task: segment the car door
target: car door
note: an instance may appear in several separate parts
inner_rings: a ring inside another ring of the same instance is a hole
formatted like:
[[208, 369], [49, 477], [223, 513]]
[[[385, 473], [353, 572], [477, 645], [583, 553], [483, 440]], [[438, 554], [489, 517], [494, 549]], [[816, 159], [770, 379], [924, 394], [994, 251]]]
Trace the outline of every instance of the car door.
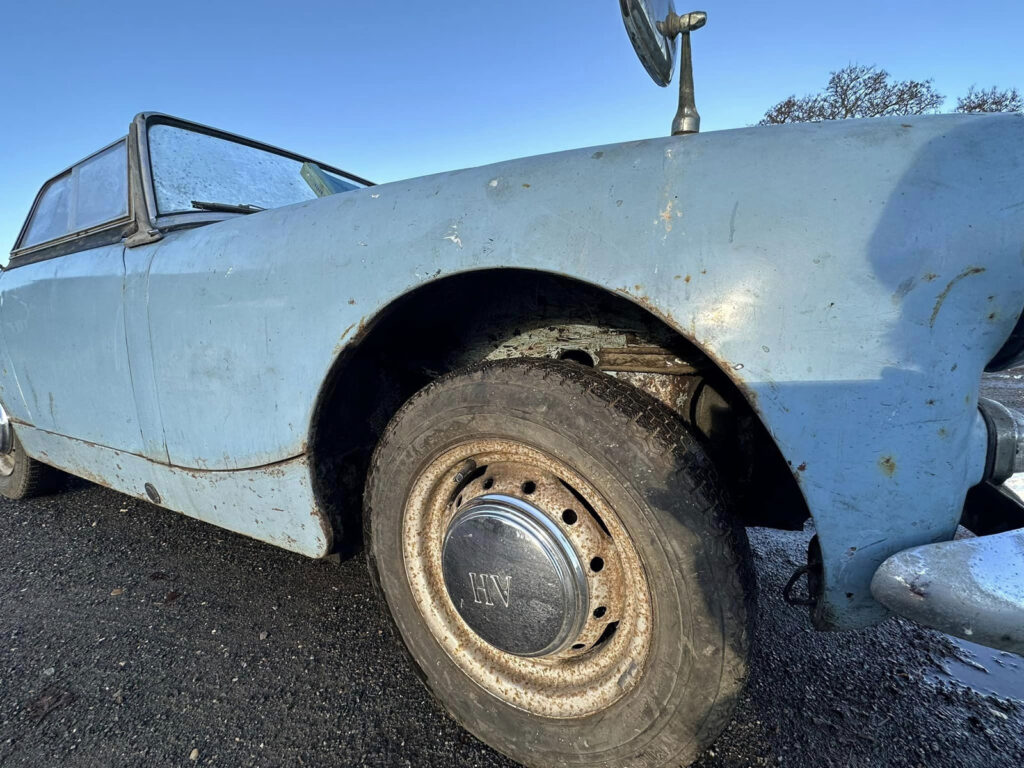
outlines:
[[2, 381], [3, 404], [14, 418], [49, 432], [129, 452], [141, 453], [143, 445], [127, 352], [123, 297], [125, 270], [117, 222], [128, 217], [126, 145], [123, 140], [95, 154], [47, 183], [38, 197], [9, 265], [0, 279], [0, 328], [8, 358]]
[[[329, 350], [305, 350], [305, 333], [311, 320], [305, 301], [316, 295], [289, 264], [269, 258], [270, 250], [260, 246], [267, 238], [252, 234], [255, 218], [171, 232], [158, 242], [128, 249], [125, 255], [128, 279], [130, 353], [141, 407], [143, 399], [158, 403], [169, 464], [196, 469], [231, 470], [265, 465], [301, 454], [307, 436], [308, 410], [324, 372], [315, 363], [329, 358]], [[311, 388], [305, 397], [294, 397], [296, 389]], [[146, 333], [134, 332], [145, 323]]]
[[[309, 229], [307, 208], [283, 209], [293, 203], [312, 203], [317, 196], [306, 176], [326, 182], [324, 193], [354, 190], [368, 182], [257, 142], [162, 115], [142, 115], [136, 118], [150, 218], [160, 238], [125, 250], [128, 343], [140, 416], [159, 412], [167, 462], [177, 467], [217, 471], [246, 469], [288, 460], [306, 452], [311, 410], [328, 365], [338, 353], [334, 330], [351, 324], [356, 310], [339, 297], [339, 271], [346, 257], [321, 251], [313, 263], [295, 263]], [[333, 329], [330, 333], [310, 334], [311, 323]], [[324, 315], [330, 307], [342, 317]]]

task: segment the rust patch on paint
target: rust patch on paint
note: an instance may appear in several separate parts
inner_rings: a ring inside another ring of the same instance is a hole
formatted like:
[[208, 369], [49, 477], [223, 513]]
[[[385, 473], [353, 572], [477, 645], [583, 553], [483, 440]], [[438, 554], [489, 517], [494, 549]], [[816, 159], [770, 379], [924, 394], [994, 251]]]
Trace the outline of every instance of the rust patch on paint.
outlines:
[[887, 455], [881, 458], [878, 463], [881, 470], [887, 477], [893, 477], [897, 469], [896, 463], [892, 456]]
[[659, 213], [659, 217], [662, 221], [664, 225], [666, 233], [671, 232], [672, 227], [673, 209], [675, 202], [673, 199], [666, 202], [666, 207]]
[[802, 462], [797, 468], [798, 471], [802, 472], [806, 471], [807, 467], [807, 463], [806, 462]]

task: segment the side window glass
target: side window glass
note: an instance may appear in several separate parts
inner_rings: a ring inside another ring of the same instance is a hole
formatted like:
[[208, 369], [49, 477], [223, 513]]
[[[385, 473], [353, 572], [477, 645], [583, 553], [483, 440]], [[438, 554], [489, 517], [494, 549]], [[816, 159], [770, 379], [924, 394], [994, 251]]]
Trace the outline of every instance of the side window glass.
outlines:
[[128, 215], [127, 148], [126, 142], [122, 141], [86, 159], [67, 172], [47, 183], [40, 197], [19, 248], [29, 247], [124, 218]]
[[125, 142], [121, 142], [82, 162], [76, 169], [77, 177], [77, 201], [72, 230], [77, 231], [122, 218], [127, 215], [127, 163]]
[[72, 173], [68, 173], [51, 181], [42, 195], [30, 223], [20, 247], [27, 247], [63, 236], [69, 232], [69, 223], [71, 180]]

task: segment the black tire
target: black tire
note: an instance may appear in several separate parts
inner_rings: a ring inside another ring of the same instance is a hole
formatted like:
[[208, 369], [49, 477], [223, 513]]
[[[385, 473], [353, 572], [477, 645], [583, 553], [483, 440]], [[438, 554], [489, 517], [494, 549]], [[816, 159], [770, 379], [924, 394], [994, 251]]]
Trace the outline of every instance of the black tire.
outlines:
[[26, 454], [18, 438], [14, 435], [10, 457], [13, 462], [13, 467], [10, 473], [6, 475], [0, 474], [0, 495], [13, 500], [30, 498], [51, 492], [55, 487], [60, 474], [57, 470], [30, 457]]
[[[720, 481], [704, 450], [674, 413], [650, 396], [609, 376], [570, 362], [511, 360], [485, 364], [438, 379], [412, 398], [391, 421], [374, 454], [365, 496], [367, 554], [372, 578], [384, 596], [398, 632], [430, 691], [459, 723], [491, 747], [530, 767], [587, 766], [594, 768], [686, 766], [711, 744], [728, 723], [745, 681], [754, 610], [755, 588], [745, 531], [731, 520]], [[612, 501], [646, 572], [652, 605], [650, 650], [640, 676], [628, 691], [602, 711], [577, 718], [547, 718], [519, 709], [478, 687], [441, 646], [424, 623], [403, 566], [402, 523], [412, 482], [433, 457], [463, 437], [496, 433], [558, 456]]]

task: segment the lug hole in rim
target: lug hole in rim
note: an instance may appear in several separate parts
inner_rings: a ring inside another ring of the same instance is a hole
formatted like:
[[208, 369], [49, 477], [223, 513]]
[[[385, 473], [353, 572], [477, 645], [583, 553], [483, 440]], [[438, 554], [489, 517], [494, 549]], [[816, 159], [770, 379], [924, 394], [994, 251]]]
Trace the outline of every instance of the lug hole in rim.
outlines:
[[593, 645], [594, 649], [607, 642], [616, 633], [619, 623], [618, 621], [614, 621], [607, 624], [601, 635]]
[[595, 572], [600, 572], [604, 567], [604, 562], [603, 558], [599, 557], [593, 557], [590, 562], [590, 567], [591, 571]]
[[461, 507], [463, 502], [463, 496], [460, 494], [456, 500], [456, 507]]
[[527, 495], [530, 495], [534, 493], [536, 489], [536, 483], [533, 481], [527, 481], [522, 484], [521, 489], [522, 492]]
[[585, 644], [581, 643], [577, 643], [572, 646], [572, 650], [581, 650], [585, 648]]
[[600, 619], [606, 614], [607, 610], [605, 606], [598, 606], [593, 612], [594, 618]]
[[493, 478], [486, 478], [483, 483], [483, 489], [488, 490], [493, 486], [494, 482]]
[[562, 513], [562, 520], [568, 525], [573, 525], [577, 522], [578, 518], [576, 512], [571, 509], [565, 509]]

